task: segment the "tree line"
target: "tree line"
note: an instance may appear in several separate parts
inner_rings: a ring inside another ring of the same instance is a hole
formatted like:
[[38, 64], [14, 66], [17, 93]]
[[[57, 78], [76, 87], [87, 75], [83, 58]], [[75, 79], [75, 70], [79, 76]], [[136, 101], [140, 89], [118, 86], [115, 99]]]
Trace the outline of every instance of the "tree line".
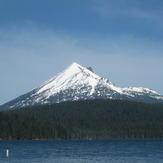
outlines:
[[3, 139], [70, 139], [85, 139], [108, 138], [163, 138], [163, 104], [148, 104], [137, 102], [126, 101], [118, 100], [87, 100], [71, 102], [65, 102], [57, 104], [37, 106], [28, 108], [23, 108], [11, 111], [0, 112], [0, 138]]

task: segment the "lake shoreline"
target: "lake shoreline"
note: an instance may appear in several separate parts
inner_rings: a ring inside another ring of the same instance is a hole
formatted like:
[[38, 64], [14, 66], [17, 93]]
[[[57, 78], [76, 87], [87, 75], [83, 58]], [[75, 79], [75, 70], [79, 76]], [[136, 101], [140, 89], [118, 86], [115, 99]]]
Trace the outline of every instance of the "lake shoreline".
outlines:
[[1, 139], [0, 137], [0, 141], [42, 141], [46, 140], [44, 141], [50, 140], [48, 141], [53, 140], [91, 140], [89, 141], [94, 140], [150, 140], [148, 139], [153, 140], [158, 139], [159, 140], [163, 140], [163, 138], [99, 138], [93, 139], [95, 138], [90, 139], [92, 138], [88, 139], [87, 138], [83, 139], [85, 138], [81, 139], [36, 139], [38, 138], [34, 139]]

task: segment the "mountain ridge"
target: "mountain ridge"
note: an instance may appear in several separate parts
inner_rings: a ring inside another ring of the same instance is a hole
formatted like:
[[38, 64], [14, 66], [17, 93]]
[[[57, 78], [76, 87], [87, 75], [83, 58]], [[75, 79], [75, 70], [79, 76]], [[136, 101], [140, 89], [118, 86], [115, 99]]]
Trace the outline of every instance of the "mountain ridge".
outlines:
[[117, 99], [137, 101], [145, 102], [149, 103], [156, 102], [163, 102], [163, 97], [157, 92], [148, 88], [138, 87], [123, 87], [125, 88], [118, 87], [107, 79], [101, 77], [93, 72], [93, 69], [89, 67], [89, 68], [84, 67], [75, 62], [74, 62], [57, 75], [46, 81], [38, 87], [27, 93], [1, 106], [0, 105], [0, 110], [10, 110], [24, 107], [37, 105], [57, 103], [65, 101], [87, 100], [88, 99]]

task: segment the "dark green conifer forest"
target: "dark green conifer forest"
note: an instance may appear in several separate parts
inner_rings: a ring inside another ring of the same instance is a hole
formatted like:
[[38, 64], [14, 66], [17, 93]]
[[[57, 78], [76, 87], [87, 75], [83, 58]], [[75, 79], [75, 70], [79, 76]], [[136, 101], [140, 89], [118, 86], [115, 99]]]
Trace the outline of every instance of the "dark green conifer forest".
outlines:
[[18, 139], [16, 140], [25, 139], [87, 139], [110, 138], [163, 138], [163, 104], [149, 104], [134, 102], [118, 100], [84, 100], [86, 101], [66, 102], [57, 104], [37, 106], [29, 108], [24, 108], [11, 111], [6, 111], [0, 112], [0, 139]]

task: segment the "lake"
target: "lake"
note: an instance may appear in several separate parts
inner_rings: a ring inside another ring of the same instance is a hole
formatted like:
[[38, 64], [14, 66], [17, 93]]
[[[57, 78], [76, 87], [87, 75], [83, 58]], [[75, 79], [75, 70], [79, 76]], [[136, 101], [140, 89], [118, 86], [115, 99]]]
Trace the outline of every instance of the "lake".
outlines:
[[[163, 139], [109, 139], [107, 140], [30, 140], [21, 140], [17, 141], [13, 140], [0, 141], [0, 162], [5, 163], [98, 163], [131, 163], [163, 163]], [[10, 156], [6, 157], [6, 149], [10, 150], [9, 151], [9, 155]]]

